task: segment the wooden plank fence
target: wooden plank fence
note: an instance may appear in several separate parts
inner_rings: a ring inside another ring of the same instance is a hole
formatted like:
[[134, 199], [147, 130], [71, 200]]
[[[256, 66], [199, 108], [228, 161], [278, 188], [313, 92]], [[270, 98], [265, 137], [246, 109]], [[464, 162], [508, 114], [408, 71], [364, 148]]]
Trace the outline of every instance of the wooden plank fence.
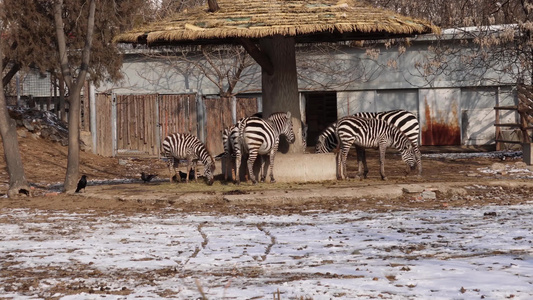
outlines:
[[112, 98], [110, 94], [97, 94], [95, 98], [96, 114], [96, 130], [97, 134], [96, 139], [96, 147], [95, 147], [97, 154], [110, 157], [115, 155], [113, 147], [112, 130]]
[[[205, 143], [209, 151], [213, 156], [223, 152], [221, 136], [223, 129], [231, 125], [238, 119], [256, 113], [258, 107], [256, 98], [210, 98], [200, 97], [196, 94], [160, 95], [156, 94], [140, 95], [121, 95], [97, 94], [95, 101], [97, 109], [96, 113], [97, 135], [95, 148], [98, 154], [105, 156], [123, 155], [132, 156], [159, 156], [161, 151], [160, 142], [168, 135], [175, 132], [191, 134], [197, 136], [205, 136]], [[205, 108], [200, 110], [199, 105]], [[202, 129], [206, 131], [201, 134]], [[113, 99], [117, 100], [113, 104]]]

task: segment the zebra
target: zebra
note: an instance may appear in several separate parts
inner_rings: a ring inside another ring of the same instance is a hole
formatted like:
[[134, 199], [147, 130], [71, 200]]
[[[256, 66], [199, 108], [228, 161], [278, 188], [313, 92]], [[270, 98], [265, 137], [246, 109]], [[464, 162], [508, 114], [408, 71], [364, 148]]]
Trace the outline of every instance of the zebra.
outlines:
[[[295, 137], [293, 130], [293, 126], [290, 112], [280, 112], [271, 114], [267, 120], [256, 117], [249, 117], [241, 120], [238, 125], [239, 135], [236, 148], [240, 149], [236, 153], [236, 183], [240, 184], [239, 167], [241, 163], [241, 157], [243, 152], [248, 152], [248, 157], [247, 163], [248, 165], [249, 177], [254, 184], [258, 183], [253, 172], [253, 165], [258, 155], [269, 155], [270, 162], [269, 167], [271, 183], [275, 182], [273, 171], [274, 160], [279, 144], [279, 139], [280, 135], [284, 135], [289, 143], [294, 143]], [[261, 173], [261, 181], [264, 182], [267, 171]], [[264, 170], [264, 160], [261, 156], [261, 170]]]
[[[207, 184], [212, 185], [214, 176], [215, 164], [213, 159], [202, 142], [198, 140], [198, 138], [189, 134], [174, 133], [166, 136], [162, 144], [163, 151], [162, 155], [168, 158], [168, 164], [170, 176], [170, 182], [172, 182], [175, 175], [178, 181], [182, 181], [180, 177], [175, 171], [179, 164], [179, 160], [183, 159], [187, 160], [187, 175], [192, 166], [194, 167], [195, 181], [197, 181], [197, 172], [196, 168], [198, 160], [201, 160], [204, 166], [204, 175], [207, 179]], [[187, 176], [185, 180], [189, 183], [189, 176]]]
[[[393, 125], [400, 129], [410, 140], [414, 147], [417, 160], [418, 175], [421, 176], [422, 172], [421, 155], [418, 142], [419, 130], [419, 124], [418, 120], [414, 114], [408, 111], [402, 110], [390, 110], [392, 111], [376, 112], [360, 112], [352, 115], [356, 117], [371, 118], [380, 119], [386, 121], [388, 124]], [[321, 134], [318, 136], [315, 147], [315, 153], [326, 153], [330, 152], [337, 147], [338, 143], [337, 137], [335, 133], [335, 129], [337, 122], [334, 122], [323, 130]], [[357, 152], [365, 156], [365, 150], [363, 149]]]
[[[223, 130], [222, 135], [222, 140], [224, 152], [216, 156], [221, 157], [224, 161], [225, 168], [224, 173], [224, 180], [227, 181], [229, 172], [234, 179], [235, 177], [235, 170], [236, 166], [235, 161], [236, 156], [240, 149], [238, 142], [239, 132], [239, 125], [246, 117], [240, 119], [237, 123], [228, 127]], [[250, 117], [255, 117], [262, 118], [263, 115], [262, 112], [257, 112]]]
[[[398, 128], [389, 124], [384, 120], [348, 116], [341, 119], [337, 122], [335, 132], [339, 141], [340, 150], [337, 159], [337, 179], [347, 178], [346, 167], [346, 161], [349, 150], [353, 143], [356, 145], [358, 165], [358, 174], [360, 179], [367, 176], [368, 170], [364, 153], [364, 148], [379, 148], [380, 162], [380, 173], [383, 180], [387, 180], [384, 170], [384, 165], [386, 148], [392, 146], [400, 151], [402, 159], [411, 170], [416, 168], [417, 163], [416, 150], [409, 138]], [[362, 175], [362, 165], [364, 163], [365, 173]]]
[[225, 161], [224, 180], [228, 180], [228, 173], [231, 174], [231, 178], [235, 178], [235, 161], [236, 153], [241, 149], [238, 149], [238, 143], [236, 146], [236, 142], [239, 136], [239, 128], [238, 123], [224, 129], [222, 133], [222, 139], [224, 150], [222, 157]]

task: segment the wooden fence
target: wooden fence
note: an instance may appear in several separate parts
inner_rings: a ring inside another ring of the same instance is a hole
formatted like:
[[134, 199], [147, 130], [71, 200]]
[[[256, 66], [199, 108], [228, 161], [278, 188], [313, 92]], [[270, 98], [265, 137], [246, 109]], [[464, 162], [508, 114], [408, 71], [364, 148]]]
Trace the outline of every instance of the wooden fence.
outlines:
[[123, 155], [134, 156], [160, 156], [160, 145], [163, 138], [174, 132], [186, 133], [205, 138], [204, 142], [212, 155], [217, 155], [223, 151], [221, 136], [223, 129], [234, 123], [234, 117], [239, 118], [257, 113], [257, 98], [210, 98], [200, 97], [196, 94], [162, 95], [155, 94], [143, 95], [123, 95], [97, 94], [96, 99], [96, 150], [98, 154], [105, 156]]

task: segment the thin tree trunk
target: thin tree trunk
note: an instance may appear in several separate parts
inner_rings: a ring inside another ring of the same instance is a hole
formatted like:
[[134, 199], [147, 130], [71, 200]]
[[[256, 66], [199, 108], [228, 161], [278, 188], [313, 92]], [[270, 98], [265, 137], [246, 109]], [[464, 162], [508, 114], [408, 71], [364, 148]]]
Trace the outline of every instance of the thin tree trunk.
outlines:
[[59, 92], [59, 111], [60, 119], [65, 122], [67, 122], [66, 108], [65, 99], [65, 83], [62, 77], [63, 76], [58, 76]]
[[[0, 82], [0, 129], [4, 150], [4, 154], [8, 173], [10, 178], [9, 183], [8, 196], [11, 197], [15, 196], [21, 193], [29, 195], [31, 190], [26, 178], [24, 171], [17, 138], [16, 125], [9, 115], [2, 82]], [[2, 48], [0, 43], [0, 58], [3, 57], [1, 48]]]
[[79, 177], [79, 130], [80, 120], [81, 98], [80, 94], [83, 87], [88, 69], [94, 29], [96, 1], [90, 0], [89, 7], [89, 12], [85, 45], [82, 51], [82, 61], [76, 79], [73, 78], [73, 74], [68, 59], [65, 33], [63, 27], [62, 11], [63, 1], [59, 0], [54, 5], [54, 16], [59, 53], [61, 71], [64, 80], [69, 90], [69, 109], [68, 124], [69, 128], [67, 166], [67, 170], [64, 185], [65, 192], [69, 193], [75, 190]]
[[79, 177], [79, 155], [80, 151], [79, 146], [80, 131], [79, 127], [80, 119], [80, 98], [79, 91], [71, 91], [69, 99], [69, 103], [68, 126], [69, 130], [68, 135], [68, 144], [67, 167], [66, 175], [64, 185], [65, 192], [72, 192], [76, 188]]
[[299, 101], [295, 49], [295, 38], [279, 36], [261, 39], [260, 45], [262, 52], [269, 57], [273, 67], [273, 71], [270, 76], [264, 69], [262, 72], [262, 85], [263, 113], [266, 118], [272, 113], [277, 112], [285, 112], [290, 111], [292, 116], [294, 133], [296, 138], [295, 143], [289, 146], [283, 138], [280, 141], [280, 152], [303, 153], [301, 117], [300, 105]]

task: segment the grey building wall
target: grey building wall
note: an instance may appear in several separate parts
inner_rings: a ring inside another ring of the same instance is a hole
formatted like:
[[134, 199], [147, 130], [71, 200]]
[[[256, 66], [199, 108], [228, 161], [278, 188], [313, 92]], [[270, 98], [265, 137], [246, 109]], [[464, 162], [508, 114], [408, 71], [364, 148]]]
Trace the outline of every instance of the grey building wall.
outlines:
[[[494, 143], [494, 106], [516, 104], [514, 81], [507, 73], [498, 72], [506, 61], [495, 61], [490, 68], [486, 68], [487, 64], [480, 64], [481, 68], [466, 68], [460, 56], [456, 55], [447, 58], [447, 70], [434, 74], [424, 75], [425, 69], [434, 54], [427, 49], [433, 44], [433, 37], [421, 37], [406, 48], [377, 46], [372, 50], [362, 48], [343, 46], [329, 52], [304, 50], [297, 53], [299, 69], [299, 88], [301, 93], [302, 113], [305, 117], [305, 109], [306, 93], [329, 92], [333, 91], [337, 93], [337, 118], [360, 111], [381, 111], [395, 109], [405, 109], [417, 114], [423, 127], [428, 124], [427, 116], [439, 117], [441, 121], [458, 126], [460, 133], [460, 143], [464, 145], [481, 145]], [[105, 84], [97, 88], [96, 92], [111, 92], [119, 94], [173, 93], [196, 92], [205, 95], [217, 95], [220, 89], [198, 70], [185, 63], [180, 64], [161, 58], [150, 58], [138, 53], [126, 54], [123, 67], [124, 80], [118, 84]], [[245, 79], [235, 88], [235, 93], [261, 93], [261, 73], [258, 65], [254, 65], [243, 72]], [[502, 122], [517, 122], [517, 115], [512, 112], [502, 113]], [[475, 50], [466, 46], [456, 53], [470, 54]]]

